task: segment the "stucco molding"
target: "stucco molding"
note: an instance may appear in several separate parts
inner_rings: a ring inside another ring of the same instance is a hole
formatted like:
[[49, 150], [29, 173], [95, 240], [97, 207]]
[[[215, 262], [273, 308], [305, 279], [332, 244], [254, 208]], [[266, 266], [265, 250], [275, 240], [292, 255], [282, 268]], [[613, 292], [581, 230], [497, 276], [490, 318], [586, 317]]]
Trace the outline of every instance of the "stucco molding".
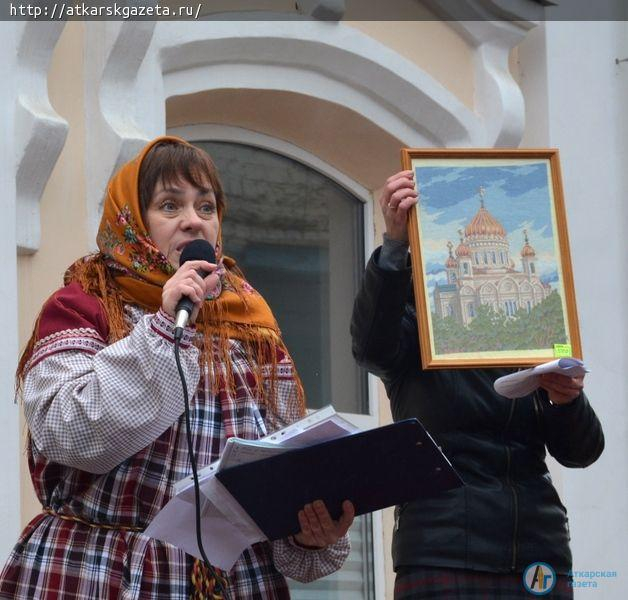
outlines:
[[476, 105], [472, 111], [451, 92], [414, 63], [364, 33], [343, 24], [317, 21], [246, 21], [211, 20], [195, 22], [97, 24], [106, 34], [88, 35], [87, 46], [90, 65], [95, 62], [88, 52], [102, 56], [102, 66], [86, 85], [99, 91], [87, 107], [89, 221], [95, 232], [107, 181], [113, 172], [148, 139], [165, 131], [165, 100], [170, 97], [218, 89], [259, 89], [294, 92], [346, 107], [374, 123], [408, 146], [479, 147], [518, 145], [523, 134], [524, 112], [522, 94], [508, 71], [508, 54], [525, 34], [526, 28], [507, 23], [463, 23], [461, 32], [476, 49]]
[[316, 22], [292, 22], [281, 27], [273, 22], [249, 22], [244, 33], [239, 22], [206, 22], [204, 28], [160, 28], [159, 35], [166, 97], [197, 92], [207, 89], [267, 89], [297, 92], [341, 105], [360, 113], [408, 145], [448, 145], [466, 146], [475, 144], [483, 137], [476, 115], [438, 82], [413, 63], [371, 37], [345, 25]]
[[86, 53], [90, 71], [86, 73], [86, 136], [87, 156], [86, 165], [87, 197], [87, 213], [90, 243], [94, 245], [95, 235], [99, 223], [103, 200], [110, 177], [122, 164], [132, 158], [150, 137], [163, 131], [163, 124], [154, 119], [147, 121], [146, 106], [151, 104], [150, 100], [138, 102], [138, 98], [152, 98], [150, 84], [138, 81], [141, 66], [149, 50], [156, 21], [123, 21], [125, 22], [86, 23]]
[[475, 46], [475, 78], [476, 86], [474, 104], [484, 123], [487, 145], [495, 147], [518, 147], [523, 137], [525, 128], [525, 109], [523, 93], [518, 83], [513, 77], [509, 67], [509, 60], [512, 49], [523, 41], [529, 30], [539, 23], [531, 21], [479, 21], [475, 22], [458, 22], [455, 27]]
[[192, 141], [220, 141], [244, 144], [272, 151], [300, 162], [321, 173], [350, 192], [366, 204], [372, 203], [371, 192], [366, 188], [325, 161], [305, 150], [285, 140], [240, 127], [225, 125], [202, 123], [178, 127], [169, 128], [167, 133]]
[[38, 250], [41, 237], [40, 208], [41, 197], [66, 140], [69, 124], [52, 107], [48, 95], [47, 76], [53, 52], [66, 22], [19, 22], [17, 53], [17, 98], [15, 118], [16, 198], [16, 242], [18, 253], [31, 254]]
[[512, 49], [523, 41], [528, 32], [544, 18], [544, 7], [534, 0], [423, 0], [438, 15], [450, 20], [448, 24], [475, 48], [475, 86], [474, 103], [475, 109], [482, 119], [485, 133], [485, 147], [518, 147], [523, 137], [525, 126], [525, 109], [522, 91], [509, 70], [509, 59]]

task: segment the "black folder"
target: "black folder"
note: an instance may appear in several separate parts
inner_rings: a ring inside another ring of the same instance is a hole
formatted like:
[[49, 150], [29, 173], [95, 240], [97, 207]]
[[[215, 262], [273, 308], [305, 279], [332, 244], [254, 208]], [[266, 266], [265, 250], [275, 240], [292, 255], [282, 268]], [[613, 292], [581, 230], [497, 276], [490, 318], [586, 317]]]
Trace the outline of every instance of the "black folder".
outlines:
[[300, 532], [297, 514], [305, 504], [322, 498], [333, 518], [337, 518], [342, 514], [341, 502], [348, 498], [354, 505], [357, 516], [390, 506], [433, 495], [461, 486], [463, 482], [430, 436], [417, 419], [409, 419], [389, 425], [353, 434], [219, 471], [216, 476], [271, 541]]

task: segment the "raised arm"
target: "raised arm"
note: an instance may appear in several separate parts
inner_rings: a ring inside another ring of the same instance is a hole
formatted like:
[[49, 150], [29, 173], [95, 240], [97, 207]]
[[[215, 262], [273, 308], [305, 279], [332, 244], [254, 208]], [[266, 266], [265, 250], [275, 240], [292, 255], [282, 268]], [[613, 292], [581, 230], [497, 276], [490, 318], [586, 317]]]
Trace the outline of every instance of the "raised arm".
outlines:
[[354, 306], [351, 327], [353, 353], [358, 363], [377, 375], [385, 377], [406, 361], [415, 359], [410, 354], [416, 354], [416, 344], [408, 344], [407, 340], [416, 334], [408, 329], [415, 326], [403, 318], [411, 283], [411, 271], [408, 258], [408, 240], [407, 225], [408, 213], [417, 201], [412, 171], [402, 171], [388, 179], [379, 198], [379, 202], [386, 225], [383, 247], [375, 251], [368, 264]]

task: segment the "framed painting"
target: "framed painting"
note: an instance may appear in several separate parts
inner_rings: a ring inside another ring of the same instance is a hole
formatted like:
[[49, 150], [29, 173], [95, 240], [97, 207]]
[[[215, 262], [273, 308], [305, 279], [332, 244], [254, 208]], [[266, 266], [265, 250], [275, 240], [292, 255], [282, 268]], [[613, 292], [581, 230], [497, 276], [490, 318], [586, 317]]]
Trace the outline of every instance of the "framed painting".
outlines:
[[409, 232], [422, 364], [424, 368], [531, 366], [564, 356], [582, 357], [564, 206], [558, 151], [554, 149], [507, 150], [503, 149], [403, 149], [402, 154], [403, 167], [413, 171], [419, 200], [409, 217]]

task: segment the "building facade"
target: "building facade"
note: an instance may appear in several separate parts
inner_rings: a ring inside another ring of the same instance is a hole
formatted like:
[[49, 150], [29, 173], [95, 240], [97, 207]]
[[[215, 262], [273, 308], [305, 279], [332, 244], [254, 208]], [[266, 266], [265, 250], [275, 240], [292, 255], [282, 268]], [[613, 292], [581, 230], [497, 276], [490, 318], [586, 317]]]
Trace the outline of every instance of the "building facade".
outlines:
[[[279, 268], [307, 279], [307, 314], [289, 311], [298, 306], [285, 291], [286, 319], [303, 324], [315, 309], [323, 334], [301, 352], [317, 357], [328, 348], [337, 355], [313, 361], [312, 375], [344, 414], [365, 428], [391, 420], [383, 387], [373, 378], [351, 371], [348, 319], [362, 264], [381, 240], [383, 228], [376, 191], [399, 166], [400, 147], [560, 147], [566, 206], [585, 362], [591, 370], [586, 387], [607, 432], [607, 449], [599, 462], [582, 473], [551, 466], [553, 478], [569, 511], [575, 569], [615, 571], [616, 576], [599, 583], [602, 598], [624, 598], [628, 575], [621, 558], [628, 531], [625, 484], [628, 477], [628, 409], [622, 373], [628, 371], [628, 321], [623, 310], [628, 292], [618, 284], [628, 277], [622, 242], [628, 220], [627, 203], [628, 122], [624, 117], [628, 88], [628, 35], [627, 22], [544, 22], [541, 4], [530, 0], [519, 1], [515, 20], [503, 20], [503, 3], [472, 0], [456, 3], [467, 7], [470, 20], [448, 22], [435, 1], [386, 3], [386, 9], [402, 15], [398, 21], [363, 20], [350, 1], [301, 2], [298, 14], [292, 2], [267, 0], [263, 14], [250, 12], [251, 3], [230, 1], [227, 14], [204, 13], [197, 21], [7, 21], [0, 23], [2, 53], [0, 98], [3, 208], [0, 241], [7, 258], [0, 290], [4, 303], [0, 369], [3, 470], [0, 474], [0, 556], [6, 557], [21, 528], [40, 509], [32, 494], [24, 453], [20, 407], [13, 403], [13, 376], [19, 351], [28, 338], [42, 301], [59, 286], [66, 266], [93, 248], [103, 193], [109, 177], [149, 139], [168, 131], [198, 143], [222, 143], [243, 149], [242, 179], [233, 175], [233, 235], [244, 241], [236, 248], [262, 275]], [[535, 299], [545, 293], [534, 278], [533, 240], [523, 241], [522, 269], [483, 208], [451, 251], [453, 286], [468, 278], [471, 302]], [[359, 523], [353, 535], [355, 548], [343, 580], [316, 584], [318, 598], [392, 598], [391, 538], [393, 521], [390, 509]], [[266, 200], [289, 192], [291, 200], [272, 203], [273, 221], [262, 221]], [[529, 283], [528, 296], [507, 295], [506, 282], [520, 290]], [[326, 200], [308, 203], [310, 189], [323, 190]], [[464, 313], [466, 292], [460, 295], [460, 315]]]

